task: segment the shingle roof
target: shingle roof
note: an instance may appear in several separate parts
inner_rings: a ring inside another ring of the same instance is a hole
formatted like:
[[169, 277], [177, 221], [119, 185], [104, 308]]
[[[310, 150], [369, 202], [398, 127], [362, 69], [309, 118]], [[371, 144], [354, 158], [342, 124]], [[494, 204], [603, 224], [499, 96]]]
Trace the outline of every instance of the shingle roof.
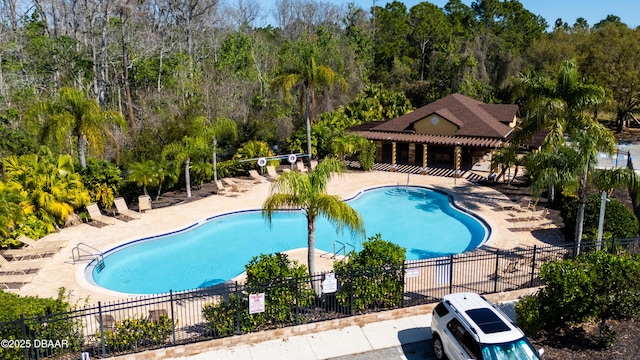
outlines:
[[502, 138], [506, 138], [513, 130], [508, 124], [518, 115], [518, 105], [488, 104], [469, 98], [459, 93], [455, 93], [420, 108], [414, 111], [371, 128], [371, 132], [379, 131], [388, 132], [402, 132], [413, 131], [413, 124], [418, 121], [431, 115], [436, 114], [459, 127], [454, 136]]
[[360, 130], [352, 128], [351, 131], [360, 135], [370, 140], [375, 140], [412, 143], [447, 146], [457, 146], [491, 148], [495, 148], [508, 141], [497, 138], [479, 137], [457, 136], [429, 135], [401, 132], [387, 132]]

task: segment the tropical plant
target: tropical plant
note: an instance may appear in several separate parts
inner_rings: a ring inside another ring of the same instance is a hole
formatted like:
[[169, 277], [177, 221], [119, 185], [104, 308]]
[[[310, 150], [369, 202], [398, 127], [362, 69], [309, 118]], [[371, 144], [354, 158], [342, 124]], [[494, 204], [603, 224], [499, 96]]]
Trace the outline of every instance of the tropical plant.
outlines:
[[104, 208], [110, 208], [113, 204], [114, 199], [117, 195], [122, 181], [121, 170], [111, 163], [103, 160], [101, 161], [89, 158], [87, 162], [87, 166], [80, 171], [84, 183], [91, 196], [91, 201], [99, 204]]
[[[543, 175], [534, 180], [534, 186], [540, 188], [540, 181], [549, 181], [548, 185], [553, 188], [556, 184], [568, 185], [575, 190], [579, 203], [574, 239], [577, 254], [579, 253], [583, 230], [584, 209], [587, 197], [587, 184], [590, 174], [595, 172], [598, 152], [613, 153], [615, 148], [615, 139], [612, 133], [600, 123], [584, 114], [589, 110], [602, 103], [605, 97], [604, 89], [596, 85], [580, 82], [577, 67], [574, 61], [564, 61], [559, 68], [557, 80], [554, 82], [544, 77], [533, 75], [520, 75], [517, 80], [518, 85], [516, 88], [527, 100], [523, 109], [531, 114], [523, 123], [523, 129], [515, 140], [518, 144], [542, 129], [546, 129], [548, 133], [544, 140], [541, 151], [545, 155], [535, 155], [536, 162], [562, 166], [537, 171], [530, 160], [528, 170], [533, 174]], [[632, 190], [638, 187], [637, 174], [630, 174], [625, 179]], [[561, 155], [570, 155], [563, 159]]]
[[49, 232], [53, 232], [69, 218], [78, 209], [90, 202], [90, 194], [85, 188], [80, 174], [74, 172], [73, 159], [68, 155], [59, 155], [56, 159], [47, 148], [42, 147], [39, 154], [25, 155], [18, 157], [14, 156], [4, 159], [3, 166], [5, 170], [5, 176], [7, 185], [19, 191], [25, 199], [23, 210], [27, 213], [34, 213], [44, 224]]
[[[122, 129], [126, 128], [127, 124], [121, 113], [113, 111], [103, 111], [96, 100], [90, 99], [80, 90], [69, 88], [62, 88], [58, 93], [58, 97], [54, 102], [47, 101], [39, 103], [30, 110], [28, 114], [31, 121], [37, 124], [41, 129], [41, 138], [53, 140], [50, 144], [64, 144], [69, 135], [75, 136], [75, 142], [81, 167], [86, 167], [86, 158], [85, 143], [88, 143], [95, 154], [102, 154], [104, 145], [103, 135], [115, 139], [110, 125]], [[113, 142], [117, 147], [117, 142]]]
[[300, 96], [301, 108], [305, 109], [305, 118], [307, 137], [307, 151], [310, 160], [312, 155], [311, 136], [311, 125], [313, 121], [315, 111], [317, 91], [324, 86], [332, 86], [337, 80], [343, 88], [346, 88], [346, 81], [328, 65], [319, 63], [319, 44], [306, 33], [303, 38], [293, 45], [294, 52], [293, 61], [287, 63], [282, 75], [275, 77], [272, 81], [272, 87], [277, 90], [283, 89], [285, 101], [289, 102], [292, 90], [298, 91]]
[[340, 284], [340, 291], [337, 299], [343, 304], [353, 306], [353, 310], [359, 311], [376, 307], [391, 308], [401, 304], [403, 293], [403, 265], [406, 258], [406, 249], [383, 239], [379, 233], [364, 241], [360, 252], [351, 251], [348, 261], [334, 263], [334, 269]]
[[186, 188], [187, 198], [191, 198], [190, 164], [192, 159], [201, 159], [206, 158], [209, 153], [209, 141], [208, 141], [202, 137], [184, 137], [181, 142], [175, 142], [168, 145], [163, 149], [162, 154], [163, 159], [174, 162], [174, 174], [181, 174], [181, 168], [184, 164], [184, 172]]
[[[299, 209], [305, 213], [307, 220], [308, 267], [310, 277], [315, 273], [315, 233], [316, 221], [319, 216], [324, 217], [336, 226], [338, 232], [348, 227], [356, 236], [364, 236], [365, 231], [363, 221], [359, 213], [337, 196], [326, 193], [327, 184], [333, 174], [343, 172], [344, 166], [339, 160], [332, 158], [326, 158], [313, 170], [307, 173], [293, 172], [284, 173], [273, 183], [270, 196], [264, 201], [262, 214], [271, 222], [273, 214], [278, 210]], [[319, 288], [317, 282], [313, 285], [318, 295]]]
[[[4, 182], [0, 181], [0, 237], [7, 237], [12, 229], [24, 218], [24, 213], [21, 204], [23, 198], [19, 192], [13, 189], [10, 189]], [[2, 242], [0, 242], [0, 246], [4, 246]]]

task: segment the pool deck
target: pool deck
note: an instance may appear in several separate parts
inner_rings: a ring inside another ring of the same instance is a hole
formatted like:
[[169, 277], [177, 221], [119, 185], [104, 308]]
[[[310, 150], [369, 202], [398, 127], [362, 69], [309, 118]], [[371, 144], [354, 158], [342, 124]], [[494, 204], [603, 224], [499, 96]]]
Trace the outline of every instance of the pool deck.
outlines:
[[[163, 234], [181, 229], [212, 216], [247, 209], [260, 209], [270, 190], [271, 183], [256, 183], [249, 191], [227, 195], [212, 195], [207, 198], [165, 208], [153, 209], [144, 213], [140, 219], [126, 221], [116, 220], [116, 224], [97, 227], [86, 223], [63, 229], [40, 240], [47, 241], [68, 240], [68, 245], [52, 257], [45, 260], [45, 265], [31, 281], [15, 292], [21, 295], [29, 295], [43, 297], [56, 297], [59, 288], [63, 287], [71, 291], [73, 299], [95, 305], [98, 301], [107, 302], [127, 298], [131, 295], [106, 290], [89, 284], [83, 275], [87, 261], [72, 264], [72, 249], [81, 242], [103, 252], [123, 244], [142, 238]], [[495, 210], [496, 206], [509, 201], [504, 195], [490, 188], [460, 178], [455, 180], [453, 178], [390, 172], [373, 171], [371, 172], [351, 172], [335, 177], [328, 185], [328, 192], [347, 199], [368, 188], [389, 185], [411, 185], [423, 186], [449, 193], [457, 205], [483, 218], [491, 229], [490, 238], [484, 246], [488, 248], [509, 249], [518, 247], [559, 243], [556, 234], [535, 237], [531, 231], [512, 231], [513, 223], [508, 221], [509, 217], [508, 212]], [[289, 257], [306, 265], [306, 241], [301, 238], [300, 249], [292, 252]], [[330, 269], [332, 262], [324, 253], [318, 251], [316, 265], [318, 270]]]

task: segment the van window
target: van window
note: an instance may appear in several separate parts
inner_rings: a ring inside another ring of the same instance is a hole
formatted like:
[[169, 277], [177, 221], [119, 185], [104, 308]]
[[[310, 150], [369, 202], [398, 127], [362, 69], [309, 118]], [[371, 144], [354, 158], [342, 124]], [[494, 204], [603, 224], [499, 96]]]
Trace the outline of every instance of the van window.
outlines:
[[479, 344], [474, 340], [472, 336], [456, 318], [453, 318], [447, 325], [447, 327], [452, 334], [453, 334], [455, 338], [464, 349], [470, 355], [475, 359], [482, 359], [482, 357]]

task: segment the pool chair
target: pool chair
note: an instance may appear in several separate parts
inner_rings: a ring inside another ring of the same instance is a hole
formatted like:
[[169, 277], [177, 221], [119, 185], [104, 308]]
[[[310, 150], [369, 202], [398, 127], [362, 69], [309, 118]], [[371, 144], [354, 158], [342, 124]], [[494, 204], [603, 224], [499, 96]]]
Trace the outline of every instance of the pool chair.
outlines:
[[124, 198], [120, 197], [114, 199], [114, 203], [116, 207], [117, 211], [118, 214], [123, 216], [127, 218], [136, 219], [140, 219], [141, 217], [141, 213], [129, 209]]
[[316, 166], [317, 168], [318, 162], [317, 160], [316, 160], [310, 160], [310, 168], [311, 170], [315, 170]]
[[100, 315], [95, 315], [95, 318], [97, 322], [99, 327], [101, 326], [103, 331], [112, 331], [115, 329], [116, 321], [114, 317], [112, 315], [108, 314], [102, 314], [102, 324], [100, 320]]
[[92, 203], [85, 206], [89, 214], [90, 219], [100, 225], [100, 226], [105, 225], [115, 225], [115, 218], [107, 216], [102, 214], [98, 207], [96, 203]]
[[217, 180], [215, 181], [216, 189], [216, 194], [220, 194], [221, 195], [225, 194], [231, 190], [231, 188], [223, 183], [221, 180]]
[[59, 250], [59, 248], [43, 247], [26, 247], [24, 248], [16, 249], [12, 249], [2, 250], [1, 255], [12, 260], [17, 260], [40, 259], [50, 257], [56, 254]]
[[249, 174], [252, 179], [257, 181], [260, 182], [265, 182], [269, 181], [265, 177], [261, 175], [255, 170], [249, 170]]
[[[44, 264], [42, 261], [8, 261], [4, 256], [0, 255], [0, 272], [1, 272], [7, 275], [16, 274], [22, 275], [33, 274], [37, 273], [41, 269]], [[6, 275], [0, 275], [1, 277]]]
[[140, 212], [141, 213], [152, 209], [151, 203], [152, 203], [150, 196], [146, 195], [140, 195], [138, 198], [138, 208]]
[[152, 309], [154, 310], [149, 310], [149, 315], [147, 321], [150, 322], [156, 322], [160, 320], [162, 316], [167, 316], [168, 318], [168, 313], [166, 309]]
[[68, 241], [64, 240], [55, 241], [41, 240], [37, 241], [28, 237], [22, 235], [17, 238], [21, 243], [25, 244], [25, 248], [31, 249], [32, 248], [40, 249], [47, 248], [54, 248], [58, 250], [67, 246]]
[[296, 169], [300, 172], [307, 172], [308, 170], [307, 168], [302, 161], [298, 161], [297, 163], [296, 161]]
[[0, 289], [9, 290], [18, 290], [22, 288], [22, 286], [28, 283], [33, 279], [34, 275], [32, 274], [28, 274], [26, 275], [0, 275]]
[[233, 192], [245, 192], [251, 189], [251, 185], [237, 183], [233, 180], [229, 178], [226, 178], [222, 181], [227, 183]]
[[280, 175], [277, 172], [274, 166], [268, 165], [270, 166], [266, 166], [267, 174], [267, 176], [273, 180], [274, 180], [278, 179]]

